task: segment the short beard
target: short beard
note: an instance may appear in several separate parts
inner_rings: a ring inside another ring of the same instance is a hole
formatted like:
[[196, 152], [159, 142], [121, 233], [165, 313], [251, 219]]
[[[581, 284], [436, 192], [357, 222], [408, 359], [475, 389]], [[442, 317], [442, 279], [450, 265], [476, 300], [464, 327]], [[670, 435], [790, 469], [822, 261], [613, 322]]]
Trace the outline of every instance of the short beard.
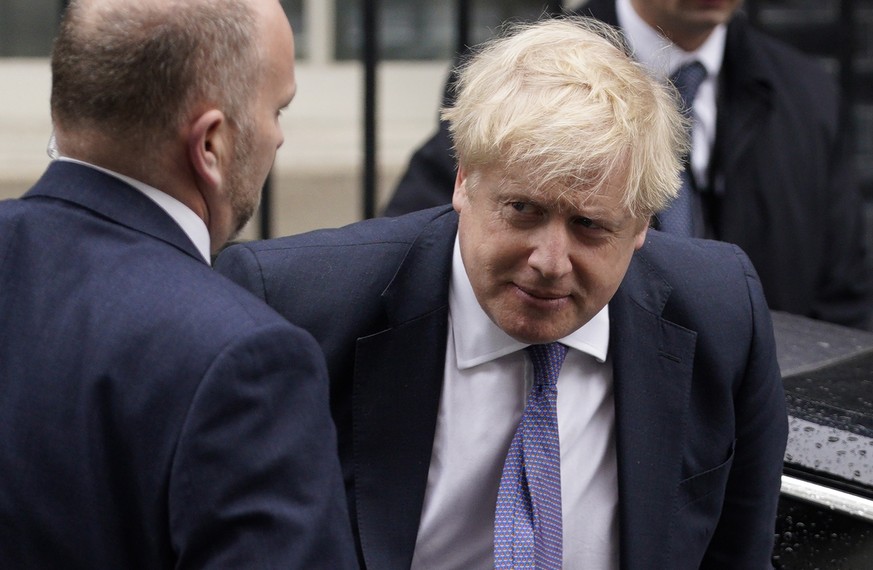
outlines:
[[254, 145], [254, 132], [251, 121], [247, 119], [240, 120], [234, 146], [234, 157], [228, 175], [228, 191], [233, 219], [233, 230], [229, 239], [233, 240], [237, 237], [252, 217], [260, 204], [261, 189], [255, 186], [262, 183], [257, 180], [256, 166], [253, 155]]

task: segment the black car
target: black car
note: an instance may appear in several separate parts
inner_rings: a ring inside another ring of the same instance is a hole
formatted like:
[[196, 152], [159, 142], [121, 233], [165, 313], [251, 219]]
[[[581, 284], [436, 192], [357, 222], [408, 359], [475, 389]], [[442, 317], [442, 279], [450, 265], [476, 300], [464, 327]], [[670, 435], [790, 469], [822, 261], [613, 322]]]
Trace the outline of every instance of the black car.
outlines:
[[779, 361], [784, 383], [789, 416], [789, 437], [785, 458], [773, 561], [775, 567], [784, 569], [873, 570], [873, 334], [774, 311], [773, 316]]

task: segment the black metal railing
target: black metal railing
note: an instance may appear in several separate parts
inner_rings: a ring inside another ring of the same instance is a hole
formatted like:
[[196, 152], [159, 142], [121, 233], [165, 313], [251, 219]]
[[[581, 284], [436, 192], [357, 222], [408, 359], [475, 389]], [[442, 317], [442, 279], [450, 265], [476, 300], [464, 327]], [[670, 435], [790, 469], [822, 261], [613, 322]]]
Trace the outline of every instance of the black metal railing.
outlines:
[[363, 0], [363, 46], [362, 55], [364, 70], [364, 139], [362, 195], [363, 218], [374, 218], [376, 210], [378, 177], [378, 145], [377, 134], [378, 128], [377, 105], [378, 99], [377, 86], [379, 54], [379, 42], [378, 19], [380, 4], [380, 0]]

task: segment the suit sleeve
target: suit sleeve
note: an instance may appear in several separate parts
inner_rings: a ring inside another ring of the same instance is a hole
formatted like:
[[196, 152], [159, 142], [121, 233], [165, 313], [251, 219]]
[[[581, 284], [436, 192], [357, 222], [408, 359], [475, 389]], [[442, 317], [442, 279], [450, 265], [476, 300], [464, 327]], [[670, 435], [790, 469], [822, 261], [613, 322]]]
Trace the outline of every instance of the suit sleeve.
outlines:
[[175, 452], [169, 483], [169, 514], [172, 545], [178, 556], [178, 568], [357, 568], [336, 448], [336, 436], [328, 408], [328, 380], [324, 362], [315, 340], [300, 329], [281, 323], [244, 335], [224, 348], [206, 372], [191, 403]]
[[745, 269], [751, 308], [752, 325], [749, 355], [744, 374], [735, 396], [736, 431], [735, 454], [727, 485], [722, 513], [701, 567], [710, 569], [761, 568], [772, 568], [771, 559], [775, 535], [775, 521], [781, 483], [782, 468], [787, 436], [787, 416], [782, 382], [776, 356], [776, 349], [771, 320], [758, 277], [745, 254], [734, 247]]

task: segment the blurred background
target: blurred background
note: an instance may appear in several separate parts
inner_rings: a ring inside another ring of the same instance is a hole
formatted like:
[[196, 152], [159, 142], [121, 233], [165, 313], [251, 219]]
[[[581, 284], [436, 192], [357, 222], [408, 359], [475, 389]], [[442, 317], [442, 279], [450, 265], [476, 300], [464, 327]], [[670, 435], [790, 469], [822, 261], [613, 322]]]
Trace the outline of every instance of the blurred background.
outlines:
[[[533, 19], [561, 7], [576, 8], [585, 0], [554, 2], [535, 0], [281, 0], [296, 34], [298, 96], [282, 118], [287, 140], [279, 152], [270, 181], [266, 209], [251, 222], [242, 238], [259, 238], [265, 233], [276, 236], [353, 222], [378, 211], [390, 195], [413, 150], [433, 133], [444, 84], [453, 56], [464, 37], [469, 45], [490, 37], [505, 20]], [[46, 145], [51, 131], [49, 112], [50, 71], [48, 57], [64, 0], [0, 0], [0, 199], [22, 195], [47, 165]], [[754, 25], [819, 58], [842, 86], [847, 120], [851, 123], [857, 167], [869, 212], [873, 213], [873, 0], [746, 0], [744, 9]]]

